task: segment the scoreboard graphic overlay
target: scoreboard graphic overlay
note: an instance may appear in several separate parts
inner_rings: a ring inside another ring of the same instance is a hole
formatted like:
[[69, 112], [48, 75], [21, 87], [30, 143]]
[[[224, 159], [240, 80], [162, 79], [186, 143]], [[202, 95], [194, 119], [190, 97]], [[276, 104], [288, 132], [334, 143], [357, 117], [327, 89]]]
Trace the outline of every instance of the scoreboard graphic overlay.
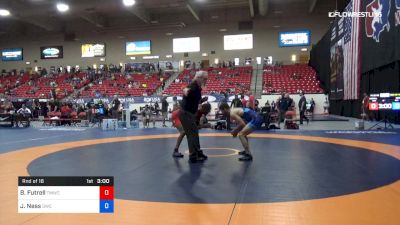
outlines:
[[114, 213], [114, 177], [18, 177], [18, 213]]

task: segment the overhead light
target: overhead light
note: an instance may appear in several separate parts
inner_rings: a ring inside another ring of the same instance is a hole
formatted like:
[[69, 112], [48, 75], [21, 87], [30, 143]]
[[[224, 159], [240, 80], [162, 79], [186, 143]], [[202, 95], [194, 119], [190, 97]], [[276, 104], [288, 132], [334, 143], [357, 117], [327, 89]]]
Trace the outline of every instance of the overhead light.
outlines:
[[303, 52], [305, 52], [309, 49], [305, 48], [302, 48], [301, 51]]
[[225, 28], [223, 28], [218, 30], [221, 32], [226, 32], [228, 30]]
[[0, 9], [0, 16], [5, 17], [6, 17], [11, 15], [10, 11], [5, 9]]
[[32, 63], [28, 61], [27, 60], [26, 65], [30, 65]]
[[130, 57], [131, 60], [136, 60], [136, 57]]
[[143, 59], [159, 59], [159, 56], [143, 56]]
[[69, 5], [68, 5], [64, 3], [58, 3], [56, 6], [58, 10], [58, 11], [63, 13], [68, 11], [69, 9]]
[[296, 62], [296, 59], [297, 57], [294, 53], [291, 57], [291, 61], [294, 62]]
[[100, 61], [104, 62], [105, 60], [105, 58], [100, 58]]
[[207, 57], [209, 55], [206, 53], [202, 53], [202, 55], [203, 57]]
[[166, 58], [173, 58], [173, 56], [171, 55], [166, 55]]
[[127, 7], [131, 7], [131, 6], [135, 5], [136, 1], [135, 3], [135, 0], [123, 0], [123, 4]]
[[169, 32], [165, 34], [168, 36], [170, 36], [174, 34]]

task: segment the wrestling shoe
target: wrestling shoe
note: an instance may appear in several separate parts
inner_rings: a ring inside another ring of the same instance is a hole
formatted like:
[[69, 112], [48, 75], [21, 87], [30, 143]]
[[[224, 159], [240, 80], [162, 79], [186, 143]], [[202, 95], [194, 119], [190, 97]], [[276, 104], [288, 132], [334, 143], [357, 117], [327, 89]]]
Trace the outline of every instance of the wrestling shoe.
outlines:
[[238, 152], [238, 155], [245, 155], [246, 153], [246, 151], [242, 151]]
[[200, 158], [204, 158], [204, 160], [207, 160], [208, 158], [208, 156], [204, 154], [202, 150], [199, 150], [198, 154], [196, 155]]
[[188, 162], [191, 163], [203, 163], [205, 160], [205, 158], [195, 157], [190, 157]]
[[244, 154], [243, 157], [242, 157], [237, 160], [242, 161], [252, 161], [253, 159], [252, 155], [248, 154]]
[[182, 153], [178, 152], [174, 152], [172, 156], [175, 158], [183, 158], [184, 156]]

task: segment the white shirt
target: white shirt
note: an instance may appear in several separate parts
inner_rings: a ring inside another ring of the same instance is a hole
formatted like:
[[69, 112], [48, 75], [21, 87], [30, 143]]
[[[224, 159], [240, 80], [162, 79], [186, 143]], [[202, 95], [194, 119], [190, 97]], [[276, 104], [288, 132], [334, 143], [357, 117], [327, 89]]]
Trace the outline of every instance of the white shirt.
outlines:
[[20, 108], [17, 112], [19, 114], [31, 114], [31, 110], [28, 108], [22, 109], [24, 108]]

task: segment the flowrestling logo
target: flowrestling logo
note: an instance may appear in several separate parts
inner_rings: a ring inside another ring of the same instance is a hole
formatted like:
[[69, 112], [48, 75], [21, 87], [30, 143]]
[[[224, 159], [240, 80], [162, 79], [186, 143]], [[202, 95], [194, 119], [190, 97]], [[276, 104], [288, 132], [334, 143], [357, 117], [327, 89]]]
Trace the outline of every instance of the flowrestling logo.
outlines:
[[329, 12], [328, 15], [331, 18], [337, 17], [341, 18], [352, 17], [359, 17], [364, 18], [369, 17], [373, 18], [378, 17], [382, 17], [382, 13], [377, 11], [369, 12], [341, 12], [335, 11], [333, 12]]

